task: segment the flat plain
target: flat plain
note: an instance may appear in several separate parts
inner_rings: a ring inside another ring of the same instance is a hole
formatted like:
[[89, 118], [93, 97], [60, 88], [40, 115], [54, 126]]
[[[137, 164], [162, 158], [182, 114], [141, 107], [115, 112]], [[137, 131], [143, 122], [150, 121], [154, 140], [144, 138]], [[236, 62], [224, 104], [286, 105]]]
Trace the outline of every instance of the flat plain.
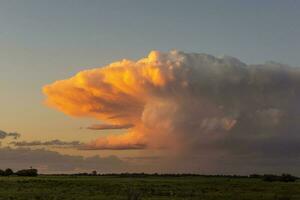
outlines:
[[259, 179], [253, 178], [240, 178], [188, 176], [186, 177], [162, 177], [158, 176], [142, 177], [97, 176], [49, 176], [27, 177], [15, 177], [0, 177], [0, 200], [260, 200], [300, 200], [300, 181], [286, 183], [282, 182], [265, 182]]

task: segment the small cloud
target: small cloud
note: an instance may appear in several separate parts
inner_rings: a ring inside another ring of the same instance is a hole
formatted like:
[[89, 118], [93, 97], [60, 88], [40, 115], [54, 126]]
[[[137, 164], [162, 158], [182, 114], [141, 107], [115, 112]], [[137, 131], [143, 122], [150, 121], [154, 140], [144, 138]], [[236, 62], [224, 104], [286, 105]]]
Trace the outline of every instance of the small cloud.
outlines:
[[126, 144], [112, 145], [106, 144], [108, 145], [98, 145], [91, 143], [93, 144], [89, 144], [85, 145], [79, 147], [80, 150], [132, 150], [145, 149], [146, 147], [146, 145], [144, 144]]
[[74, 147], [78, 147], [84, 144], [79, 141], [63, 141], [56, 139], [55, 140], [45, 141], [24, 141], [16, 142], [14, 141], [9, 144], [13, 144], [14, 146], [23, 147], [41, 146], [61, 146]]
[[14, 139], [18, 139], [21, 135], [19, 133], [15, 132], [7, 132], [0, 130], [0, 139], [4, 139], [8, 137], [12, 137]]
[[133, 126], [133, 124], [96, 124], [92, 125], [88, 127], [87, 128], [87, 129], [94, 130], [100, 130], [115, 129], [125, 129], [132, 128]]

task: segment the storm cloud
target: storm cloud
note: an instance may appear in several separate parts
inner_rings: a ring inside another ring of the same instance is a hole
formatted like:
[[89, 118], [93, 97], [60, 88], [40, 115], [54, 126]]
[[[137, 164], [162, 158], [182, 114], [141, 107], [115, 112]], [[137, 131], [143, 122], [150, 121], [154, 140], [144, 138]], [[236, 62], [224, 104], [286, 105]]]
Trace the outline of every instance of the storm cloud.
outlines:
[[152, 51], [148, 56], [137, 61], [127, 60], [118, 61], [106, 66], [80, 72], [69, 79], [57, 81], [44, 87], [43, 90], [47, 98], [47, 104], [69, 115], [83, 117], [95, 118], [110, 124], [120, 126], [127, 124], [133, 125], [122, 134], [101, 137], [87, 144], [91, 149], [146, 149], [169, 149], [176, 155], [184, 153], [191, 155], [219, 155], [230, 157], [256, 155], [261, 158], [277, 155], [277, 158], [291, 155], [294, 159], [300, 157], [300, 139], [299, 135], [300, 127], [300, 68], [271, 62], [257, 65], [248, 65], [235, 58], [226, 56], [220, 58], [205, 54], [187, 53], [176, 51], [165, 52]]

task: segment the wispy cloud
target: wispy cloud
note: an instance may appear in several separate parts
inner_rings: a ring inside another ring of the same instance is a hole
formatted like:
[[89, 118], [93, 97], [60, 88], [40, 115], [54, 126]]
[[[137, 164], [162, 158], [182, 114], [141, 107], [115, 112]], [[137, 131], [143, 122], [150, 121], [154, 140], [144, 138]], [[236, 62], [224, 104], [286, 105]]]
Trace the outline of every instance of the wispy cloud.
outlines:
[[21, 135], [19, 133], [15, 132], [7, 132], [0, 130], [0, 139], [4, 139], [8, 137], [10, 137], [14, 139], [18, 139]]
[[83, 143], [79, 141], [63, 141], [56, 139], [55, 140], [45, 141], [13, 141], [9, 143], [15, 146], [22, 147], [45, 146], [60, 146], [76, 148], [83, 145]]
[[133, 124], [94, 124], [92, 125], [87, 127], [87, 129], [96, 130], [102, 130], [117, 129], [125, 129], [132, 128], [133, 126]]
[[92, 142], [93, 143], [86, 144], [79, 147], [78, 149], [83, 150], [131, 150], [146, 149], [147, 146], [144, 144], [132, 144], [114, 145], [116, 146], [109, 144], [104, 145], [106, 144], [98, 145], [100, 144], [95, 144]]
[[13, 141], [8, 144], [10, 144], [15, 146], [16, 147], [37, 147], [35, 146], [43, 147], [41, 146], [49, 147], [70, 148], [81, 150], [129, 150], [144, 149], [146, 148], [145, 144], [136, 144], [132, 145], [130, 144], [121, 146], [119, 145], [115, 146], [108, 144], [104, 145], [106, 144], [99, 145], [92, 143], [88, 143], [88, 144], [78, 141], [64, 141], [56, 139], [55, 140], [45, 141]]

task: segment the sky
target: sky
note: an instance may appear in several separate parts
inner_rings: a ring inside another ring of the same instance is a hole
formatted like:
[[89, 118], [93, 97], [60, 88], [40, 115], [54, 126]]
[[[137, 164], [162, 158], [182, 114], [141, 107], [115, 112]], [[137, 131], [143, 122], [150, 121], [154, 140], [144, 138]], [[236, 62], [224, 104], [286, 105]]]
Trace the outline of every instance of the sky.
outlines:
[[[10, 158], [0, 163], [1, 168], [11, 164], [15, 168], [34, 166], [45, 172], [101, 169], [106, 170], [113, 169], [117, 171], [178, 171], [204, 173], [234, 173], [267, 172], [272, 169], [276, 172], [292, 172], [300, 175], [299, 164], [297, 126], [298, 71], [294, 67], [300, 66], [300, 44], [299, 40], [300, 28], [300, 2], [291, 0], [283, 1], [272, 0], [186, 1], [167, 0], [137, 1], [132, 0], [116, 1], [92, 1], [0, 0], [0, 7], [0, 108], [1, 112], [0, 123], [1, 157]], [[235, 82], [225, 88], [227, 92], [221, 86], [229, 79], [253, 81], [253, 87], [239, 86], [249, 93], [244, 94]], [[85, 106], [94, 108], [95, 104], [106, 108], [110, 111], [103, 115], [100, 108], [99, 112], [82, 111]], [[207, 131], [199, 140], [208, 142], [192, 144], [190, 140], [181, 139]], [[116, 63], [118, 70], [101, 71], [103, 67], [124, 59], [131, 61]], [[208, 94], [188, 87], [211, 89], [210, 84], [217, 90], [214, 94]], [[267, 136], [270, 147], [263, 148], [266, 141], [261, 139], [261, 130], [272, 134]], [[230, 132], [233, 136], [215, 139], [214, 132]], [[267, 127], [259, 125], [252, 118], [263, 120], [273, 118]], [[95, 101], [91, 98], [90, 86], [97, 89], [100, 94]], [[81, 71], [95, 68], [100, 70], [84, 73], [73, 81], [69, 80]], [[249, 123], [243, 122], [249, 119], [255, 128], [256, 138], [249, 133]], [[241, 142], [251, 149], [260, 149], [260, 152], [248, 152], [240, 147]], [[49, 167], [41, 157], [49, 156], [55, 164]], [[269, 98], [262, 97], [257, 88], [273, 88], [265, 91]], [[188, 96], [193, 102], [171, 92], [170, 88]], [[128, 70], [130, 83], [119, 82], [126, 75], [124, 69]], [[72, 91], [80, 86], [85, 92], [74, 92], [74, 96], [67, 95], [68, 91]], [[108, 119], [112, 115], [116, 116], [122, 112], [131, 117]], [[170, 163], [175, 163], [177, 168], [163, 162], [166, 155], [170, 155]], [[71, 166], [66, 169], [60, 164], [67, 157]], [[246, 167], [242, 164], [246, 158], [254, 160]], [[215, 104], [225, 107], [222, 113], [217, 112]], [[226, 71], [222, 70], [223, 65], [236, 66]], [[185, 74], [184, 70], [196, 70], [193, 75]], [[115, 89], [104, 91], [104, 83]], [[207, 105], [205, 112], [211, 115], [201, 114], [203, 105]], [[187, 128], [189, 122], [202, 125]], [[281, 165], [277, 163], [284, 158], [287, 165]], [[120, 139], [122, 134], [129, 134], [126, 139]], [[204, 104], [198, 103], [204, 96], [206, 100]], [[55, 86], [54, 81], [66, 80]], [[287, 99], [286, 102], [279, 102], [275, 99]], [[137, 105], [148, 109], [140, 111]], [[259, 71], [259, 63], [265, 70]], [[194, 146], [201, 146], [200, 150], [195, 150]], [[189, 104], [194, 105], [196, 109], [189, 108]], [[146, 69], [146, 74], [137, 68]], [[158, 72], [157, 79], [149, 78], [154, 76]], [[238, 151], [246, 154], [235, 155]], [[273, 168], [275, 162], [279, 169]], [[108, 94], [116, 95], [104, 98]], [[104, 80], [101, 75], [109, 77]], [[293, 147], [286, 151], [288, 145]], [[178, 65], [180, 69], [172, 69]], [[256, 110], [254, 115], [250, 109]], [[208, 138], [206, 134], [214, 135]], [[153, 74], [151, 70], [158, 71]]]

